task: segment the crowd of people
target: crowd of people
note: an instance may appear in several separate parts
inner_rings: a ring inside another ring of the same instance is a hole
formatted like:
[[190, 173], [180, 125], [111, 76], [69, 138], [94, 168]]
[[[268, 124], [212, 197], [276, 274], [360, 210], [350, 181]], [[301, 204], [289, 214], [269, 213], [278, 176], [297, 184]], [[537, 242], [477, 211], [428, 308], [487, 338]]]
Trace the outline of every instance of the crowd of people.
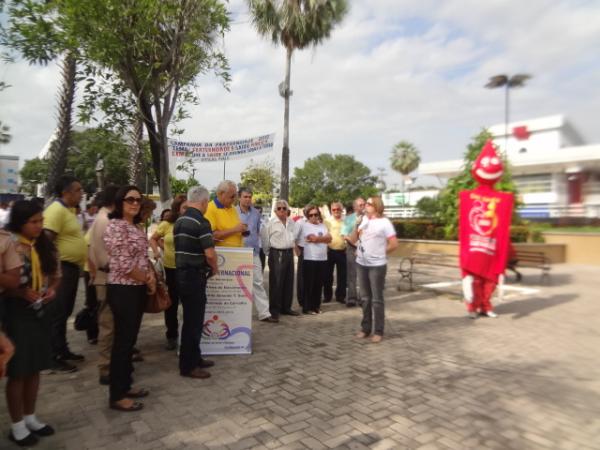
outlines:
[[[281, 315], [315, 315], [323, 313], [322, 302], [338, 301], [350, 307], [362, 305], [363, 317], [357, 337], [380, 342], [384, 334], [384, 287], [388, 254], [398, 246], [394, 227], [383, 214], [383, 203], [379, 197], [359, 198], [345, 208], [334, 200], [327, 210], [316, 205], [307, 205], [301, 218], [293, 221], [288, 203], [284, 200], [275, 201], [272, 218], [266, 221], [253, 202], [253, 191], [229, 181], [220, 182], [213, 201], [205, 188], [197, 186], [174, 199], [170, 208], [162, 213], [158, 227], [149, 234], [144, 225], [157, 206], [135, 186], [108, 186], [100, 192], [84, 214], [78, 216], [76, 209], [83, 199], [82, 183], [70, 176], [63, 176], [56, 187], [55, 200], [44, 209], [36, 200], [16, 201], [5, 219], [6, 224], [0, 235], [0, 291], [3, 309], [0, 339], [0, 376], [7, 375], [6, 396], [12, 423], [10, 438], [19, 445], [28, 446], [36, 443], [40, 437], [53, 434], [55, 429], [36, 418], [35, 405], [42, 370], [63, 373], [74, 372], [85, 356], [71, 352], [67, 338], [67, 321], [73, 312], [80, 278], [84, 273], [86, 285], [86, 308], [94, 314], [87, 328], [88, 343], [97, 345], [99, 384], [109, 385], [109, 407], [119, 411], [138, 411], [144, 407], [140, 399], [150, 395], [148, 390], [133, 386], [133, 362], [143, 360], [136, 343], [148, 297], [156, 292], [161, 272], [156, 271], [157, 264], [163, 267], [171, 305], [164, 313], [166, 351], [175, 351], [179, 346], [179, 372], [181, 376], [199, 379], [208, 378], [214, 362], [203, 358], [200, 347], [207, 296], [206, 289], [208, 278], [218, 274], [217, 246], [253, 248], [253, 294], [258, 320], [277, 325]], [[301, 312], [292, 308], [294, 283]], [[269, 270], [268, 293], [264, 285], [265, 256]], [[180, 304], [184, 310], [180, 336], [178, 309]]]

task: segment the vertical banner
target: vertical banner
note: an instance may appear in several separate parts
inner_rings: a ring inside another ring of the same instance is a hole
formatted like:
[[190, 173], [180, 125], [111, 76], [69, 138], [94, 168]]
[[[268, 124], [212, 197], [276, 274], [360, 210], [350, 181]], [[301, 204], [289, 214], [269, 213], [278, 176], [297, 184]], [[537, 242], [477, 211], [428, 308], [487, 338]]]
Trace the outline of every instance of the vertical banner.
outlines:
[[253, 248], [238, 248], [216, 247], [218, 262], [219, 274], [209, 279], [207, 286], [207, 302], [200, 348], [203, 355], [249, 354], [253, 351], [251, 345], [252, 323], [253, 283]]

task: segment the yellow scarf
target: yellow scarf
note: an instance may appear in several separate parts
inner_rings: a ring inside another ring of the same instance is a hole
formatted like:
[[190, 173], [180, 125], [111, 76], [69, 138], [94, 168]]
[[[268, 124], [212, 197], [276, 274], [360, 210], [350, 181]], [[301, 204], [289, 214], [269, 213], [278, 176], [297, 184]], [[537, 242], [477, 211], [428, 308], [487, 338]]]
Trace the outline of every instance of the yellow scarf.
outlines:
[[43, 277], [40, 259], [38, 254], [35, 248], [35, 240], [30, 240], [19, 234], [19, 242], [26, 245], [30, 247], [31, 273], [32, 271], [32, 289], [39, 292], [41, 290]]

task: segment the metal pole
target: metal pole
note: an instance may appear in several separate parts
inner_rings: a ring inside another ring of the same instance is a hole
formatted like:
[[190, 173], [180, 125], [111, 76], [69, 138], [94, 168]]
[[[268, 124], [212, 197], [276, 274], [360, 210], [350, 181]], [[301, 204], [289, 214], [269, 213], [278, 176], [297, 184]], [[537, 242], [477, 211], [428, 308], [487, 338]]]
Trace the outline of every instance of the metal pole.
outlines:
[[224, 163], [223, 166], [223, 180], [227, 179], [226, 178], [226, 157], [223, 162]]
[[504, 151], [506, 157], [508, 154], [508, 134], [509, 112], [509, 98], [510, 80], [506, 82], [505, 97], [505, 140]]

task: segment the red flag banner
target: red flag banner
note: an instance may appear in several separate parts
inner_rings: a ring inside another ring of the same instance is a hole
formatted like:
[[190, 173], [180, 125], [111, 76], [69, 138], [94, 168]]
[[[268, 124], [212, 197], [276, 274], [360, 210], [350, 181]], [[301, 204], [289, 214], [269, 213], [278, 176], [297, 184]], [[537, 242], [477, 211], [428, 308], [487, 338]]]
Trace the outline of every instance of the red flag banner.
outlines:
[[460, 207], [459, 237], [460, 243], [460, 265], [464, 272], [479, 276], [497, 283], [499, 275], [504, 273], [508, 256], [510, 237], [510, 226], [514, 200], [512, 193], [498, 192], [487, 186], [480, 186], [474, 190], [468, 191], [461, 191], [459, 195]]

